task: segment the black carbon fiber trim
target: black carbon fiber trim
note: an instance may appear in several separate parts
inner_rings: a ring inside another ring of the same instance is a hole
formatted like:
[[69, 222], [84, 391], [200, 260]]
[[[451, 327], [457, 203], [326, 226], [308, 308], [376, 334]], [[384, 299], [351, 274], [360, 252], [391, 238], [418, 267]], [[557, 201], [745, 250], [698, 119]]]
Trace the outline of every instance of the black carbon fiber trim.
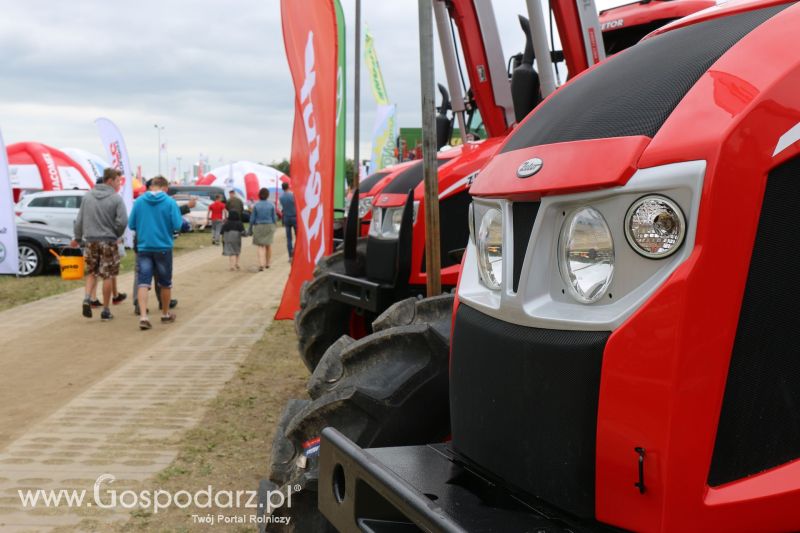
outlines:
[[720, 18], [674, 30], [647, 40], [610, 58], [603, 64], [562, 88], [536, 110], [534, 115], [514, 132], [501, 152], [508, 152], [523, 148], [553, 143], [592, 139], [642, 135], [653, 137], [686, 94], [697, 81], [724, 53], [752, 30], [791, 4], [785, 4]]
[[796, 459], [800, 457], [800, 360], [798, 347], [800, 287], [795, 281], [800, 260], [800, 234], [796, 229], [796, 200], [800, 195], [800, 156], [773, 170], [769, 175], [765, 192], [733, 349], [709, 476], [709, 484], [715, 486], [742, 478]]
[[[413, 164], [392, 179], [392, 181], [380, 192], [388, 194], [406, 194], [422, 182], [423, 178], [423, 160], [419, 160], [417, 163]], [[450, 159], [440, 159], [437, 159], [437, 168]]]
[[376, 183], [382, 179], [390, 173], [387, 171], [382, 171], [371, 174], [367, 177], [359, 182], [359, 190], [361, 194], [369, 193]]

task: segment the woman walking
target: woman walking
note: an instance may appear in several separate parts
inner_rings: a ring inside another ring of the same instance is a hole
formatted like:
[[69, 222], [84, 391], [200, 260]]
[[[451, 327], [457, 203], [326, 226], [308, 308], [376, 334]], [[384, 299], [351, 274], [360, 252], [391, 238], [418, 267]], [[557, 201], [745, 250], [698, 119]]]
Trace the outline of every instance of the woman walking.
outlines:
[[253, 244], [258, 246], [259, 266], [259, 272], [270, 267], [271, 253], [271, 246], [276, 226], [276, 212], [274, 204], [267, 201], [269, 197], [269, 190], [262, 187], [259, 191], [259, 201], [255, 203], [252, 209], [250, 217], [250, 232], [253, 236]]
[[229, 271], [240, 270], [239, 259], [241, 252], [242, 235], [246, 232], [241, 220], [240, 215], [238, 211], [231, 211], [227, 220], [223, 225], [221, 229], [221, 234], [223, 246], [223, 250], [222, 254], [229, 257]]

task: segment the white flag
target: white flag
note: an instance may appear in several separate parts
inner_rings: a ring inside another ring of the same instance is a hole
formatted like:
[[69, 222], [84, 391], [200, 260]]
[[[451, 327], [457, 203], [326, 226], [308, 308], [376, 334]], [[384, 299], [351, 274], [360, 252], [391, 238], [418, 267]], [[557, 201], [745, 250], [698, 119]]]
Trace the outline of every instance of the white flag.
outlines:
[[0, 274], [10, 274], [17, 275], [19, 271], [18, 244], [11, 184], [10, 180], [6, 149], [0, 132]]
[[[123, 184], [120, 192], [126, 207], [128, 214], [130, 214], [133, 204], [133, 194], [132, 183], [134, 175], [131, 168], [125, 143], [120, 131], [114, 123], [106, 118], [99, 118], [94, 121], [98, 127], [100, 136], [109, 161], [111, 166], [122, 172], [123, 180]], [[133, 245], [132, 234], [126, 229], [124, 238], [125, 246], [129, 248]]]

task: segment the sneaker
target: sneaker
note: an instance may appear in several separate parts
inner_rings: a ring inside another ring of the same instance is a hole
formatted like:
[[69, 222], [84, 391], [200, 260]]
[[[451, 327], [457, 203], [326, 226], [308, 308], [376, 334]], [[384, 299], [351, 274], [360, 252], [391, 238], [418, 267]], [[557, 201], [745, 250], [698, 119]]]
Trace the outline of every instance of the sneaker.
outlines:
[[152, 325], [149, 320], [145, 319], [144, 320], [140, 319], [139, 322], [139, 326], [140, 330], [148, 330], [152, 328]]
[[90, 301], [91, 308], [98, 308], [102, 307], [103, 304], [102, 303], [99, 299], [97, 299]]
[[115, 296], [113, 296], [112, 301], [113, 304], [116, 305], [120, 304], [122, 302], [126, 299], [127, 295], [126, 293], [119, 293]]
[[104, 321], [108, 321], [114, 318], [113, 314], [109, 311], [111, 310], [104, 309], [101, 313], [101, 320]]
[[92, 318], [92, 306], [90, 301], [85, 299], [82, 305], [82, 315], [87, 318]]
[[164, 323], [171, 323], [175, 322], [177, 316], [173, 313], [168, 313], [166, 316], [162, 315], [161, 318], [161, 322]]

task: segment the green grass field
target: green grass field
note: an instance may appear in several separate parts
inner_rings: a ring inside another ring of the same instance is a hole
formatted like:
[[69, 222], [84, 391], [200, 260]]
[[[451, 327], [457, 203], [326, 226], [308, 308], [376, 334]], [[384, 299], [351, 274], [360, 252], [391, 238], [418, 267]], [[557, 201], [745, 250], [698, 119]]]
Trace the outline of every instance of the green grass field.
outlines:
[[[27, 278], [17, 278], [13, 276], [0, 276], [0, 311], [19, 305], [57, 294], [69, 291], [83, 286], [84, 281], [63, 281], [56, 269], [46, 272], [41, 275]], [[175, 242], [174, 253], [177, 255], [210, 245], [210, 232], [196, 232], [181, 235]], [[121, 260], [121, 273], [128, 272], [134, 269], [135, 254], [130, 252]], [[123, 292], [129, 292], [124, 289]]]

